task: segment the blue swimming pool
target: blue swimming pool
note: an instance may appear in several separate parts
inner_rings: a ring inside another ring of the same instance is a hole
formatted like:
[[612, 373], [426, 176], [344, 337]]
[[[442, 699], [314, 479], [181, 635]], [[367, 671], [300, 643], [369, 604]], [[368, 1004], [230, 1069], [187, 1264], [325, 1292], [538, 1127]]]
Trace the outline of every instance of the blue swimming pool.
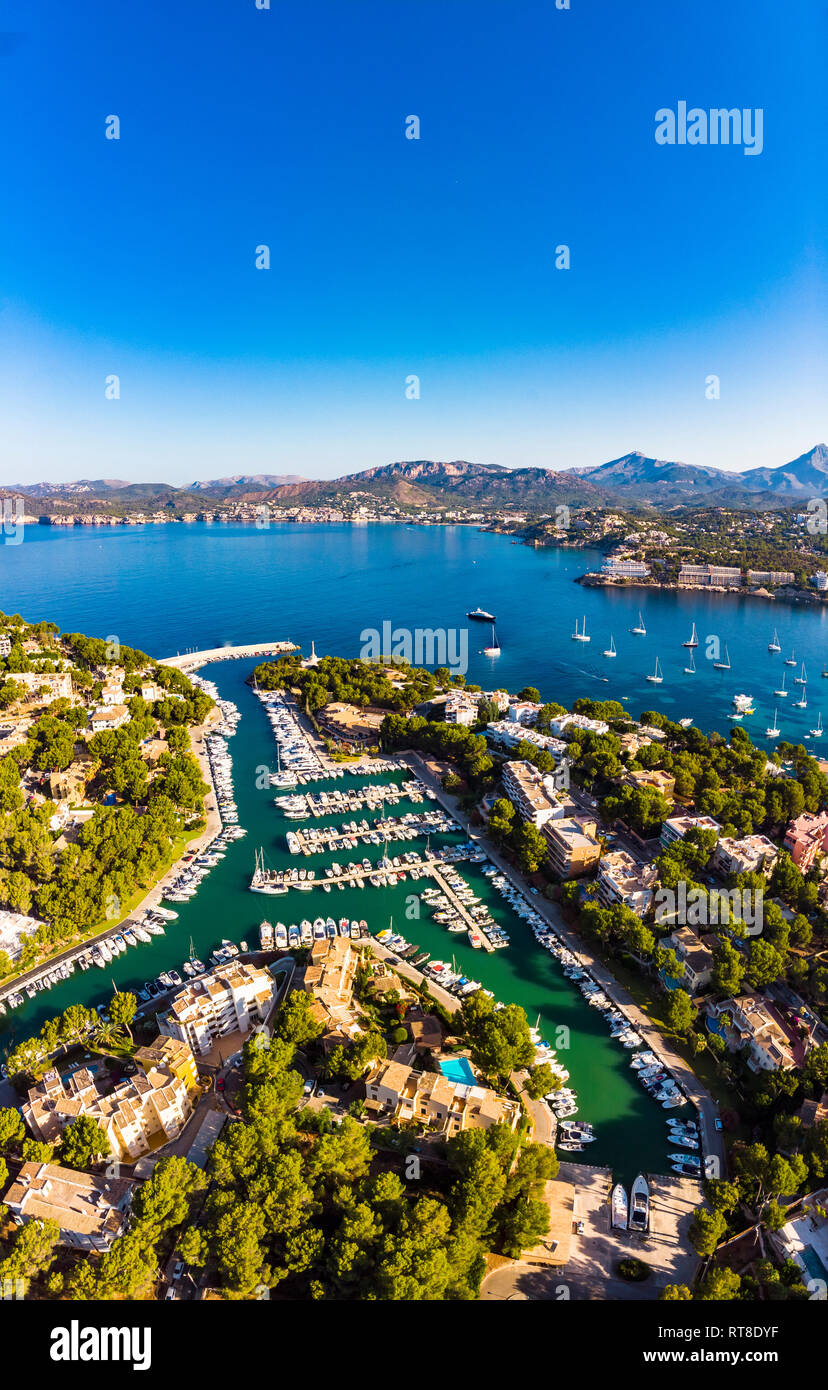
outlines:
[[828, 1271], [818, 1253], [811, 1245], [805, 1245], [800, 1253], [802, 1260], [811, 1276], [815, 1279], [828, 1282]]
[[476, 1085], [476, 1079], [468, 1060], [463, 1057], [441, 1061], [439, 1065], [442, 1073], [453, 1082], [468, 1085]]

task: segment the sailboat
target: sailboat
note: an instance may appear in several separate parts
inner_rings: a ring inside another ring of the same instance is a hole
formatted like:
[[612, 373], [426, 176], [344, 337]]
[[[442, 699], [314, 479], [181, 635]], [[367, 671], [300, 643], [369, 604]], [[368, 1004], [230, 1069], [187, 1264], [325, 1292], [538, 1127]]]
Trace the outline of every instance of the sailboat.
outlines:
[[768, 652], [777, 652], [781, 651], [781, 646], [779, 643], [777, 631], [775, 628], [774, 630], [772, 642], [768, 644]]
[[729, 670], [731, 665], [728, 650], [727, 643], [724, 643], [724, 649], [725, 657], [724, 661], [715, 662], [713, 663], [714, 669], [718, 669]]
[[612, 634], [611, 636], [609, 649], [604, 650], [603, 655], [608, 658], [614, 658], [617, 654]]
[[583, 642], [588, 642], [592, 639], [586, 633], [586, 619], [584, 615], [583, 624], [583, 631], [579, 631], [577, 619], [576, 618], [575, 631], [572, 635], [572, 640], [577, 640]]
[[787, 697], [788, 693], [785, 687], [785, 674], [783, 671], [783, 679], [781, 688], [774, 691], [774, 694], [779, 697]]
[[795, 653], [793, 649], [790, 658], [786, 658], [784, 664], [791, 666], [796, 666]]
[[813, 737], [818, 738], [822, 736], [823, 732], [823, 728], [821, 718], [821, 711], [818, 716], [817, 726], [809, 731]]
[[630, 632], [635, 635], [646, 635], [646, 629], [640, 609], [639, 611], [638, 618], [638, 625], [630, 629]]
[[682, 645], [687, 648], [694, 648], [698, 646], [698, 641], [695, 622], [693, 622], [691, 635], [689, 640], [685, 641]]
[[800, 674], [794, 678], [795, 683], [805, 685], [807, 680], [804, 660], [801, 665], [801, 670]]
[[767, 728], [765, 732], [767, 738], [778, 738], [781, 732], [777, 726], [777, 711], [775, 708], [774, 715], [773, 725]]
[[497, 640], [494, 625], [492, 624], [491, 644], [483, 649], [483, 654], [490, 656], [500, 656], [501, 650]]
[[696, 674], [696, 669], [693, 651], [691, 649], [690, 660], [690, 665], [685, 667], [684, 670], [685, 674]]
[[646, 681], [653, 683], [662, 683], [663, 679], [663, 674], [662, 674], [658, 658], [656, 658], [654, 673], [646, 676]]
[[807, 708], [806, 688], [803, 684], [801, 695], [801, 700], [794, 702], [794, 707], [797, 708], [803, 709]]

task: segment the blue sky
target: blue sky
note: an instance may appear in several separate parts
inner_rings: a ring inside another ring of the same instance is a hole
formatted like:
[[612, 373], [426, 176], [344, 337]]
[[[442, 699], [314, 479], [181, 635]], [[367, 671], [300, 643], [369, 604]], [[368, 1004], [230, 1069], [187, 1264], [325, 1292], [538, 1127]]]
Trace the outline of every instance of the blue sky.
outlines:
[[[250, 0], [121, 4], [7, 3], [0, 46], [4, 213], [0, 226], [0, 387], [4, 482], [103, 476], [173, 482], [263, 470], [325, 477], [405, 458], [463, 458], [518, 467], [595, 464], [633, 448], [663, 457], [732, 468], [783, 463], [826, 437], [824, 58], [827, 14], [820, 0], [781, 5], [764, 0], [704, 0], [682, 7], [632, 0], [572, 0], [568, 12], [545, 0], [277, 0], [265, 11]], [[738, 147], [658, 147], [655, 111], [678, 104], [764, 110], [764, 151], [753, 158]], [[254, 248], [271, 246], [271, 270], [255, 270]], [[120, 116], [121, 140], [103, 138], [107, 115]], [[556, 245], [571, 247], [571, 270], [555, 269]], [[405, 117], [420, 117], [421, 140], [404, 139]], [[105, 377], [119, 375], [121, 400], [105, 399]], [[720, 377], [720, 400], [705, 399], [705, 377]], [[420, 377], [420, 400], [405, 399], [405, 379]]]

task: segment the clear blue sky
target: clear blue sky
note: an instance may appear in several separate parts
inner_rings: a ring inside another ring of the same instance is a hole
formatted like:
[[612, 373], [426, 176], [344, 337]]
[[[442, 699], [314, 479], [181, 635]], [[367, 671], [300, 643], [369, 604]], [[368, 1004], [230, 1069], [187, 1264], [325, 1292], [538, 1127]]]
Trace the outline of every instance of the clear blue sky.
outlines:
[[[4, 436], [2, 481], [115, 477], [179, 483], [245, 471], [329, 476], [398, 459], [422, 457], [557, 467], [601, 462], [629, 449], [723, 467], [781, 464], [826, 436], [824, 57], [828, 35], [822, 0], [699, 0], [685, 6], [640, 0], [576, 0], [563, 12], [550, 0], [272, 0], [269, 12], [249, 0], [142, 0], [138, 5], [31, 0], [6, 4], [0, 40], [0, 111], [5, 134], [0, 242], [0, 402]], [[657, 146], [654, 112], [678, 104], [764, 109], [764, 149]], [[271, 271], [254, 269], [256, 244], [271, 245]], [[556, 244], [571, 246], [572, 269], [555, 270]], [[104, 378], [120, 375], [121, 400], [105, 400]], [[107, 115], [120, 116], [121, 141], [103, 138]], [[421, 140], [403, 138], [407, 115], [421, 117]], [[721, 377], [721, 399], [704, 399], [707, 375]], [[421, 399], [404, 398], [407, 375], [421, 377]]]

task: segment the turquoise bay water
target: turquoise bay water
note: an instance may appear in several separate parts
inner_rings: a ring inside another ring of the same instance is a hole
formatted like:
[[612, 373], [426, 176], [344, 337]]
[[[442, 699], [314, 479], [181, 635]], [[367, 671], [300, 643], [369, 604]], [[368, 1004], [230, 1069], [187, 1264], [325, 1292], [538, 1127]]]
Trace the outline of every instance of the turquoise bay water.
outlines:
[[[543, 696], [568, 705], [579, 695], [623, 699], [633, 715], [654, 706], [677, 718], [691, 714], [701, 728], [727, 730], [731, 697], [737, 690], [755, 695], [758, 714], [744, 724], [755, 738], [770, 721], [780, 675], [791, 648], [807, 662], [811, 693], [808, 712], [779, 709], [783, 735], [800, 739], [815, 720], [820, 698], [826, 615], [821, 609], [783, 607], [755, 600], [684, 594], [581, 589], [572, 579], [601, 558], [585, 552], [540, 552], [467, 528], [311, 527], [182, 527], [59, 532], [30, 527], [23, 545], [0, 549], [0, 608], [99, 636], [113, 635], [158, 657], [189, 649], [286, 637], [320, 652], [354, 655], [365, 627], [464, 627], [466, 610], [479, 604], [497, 614], [502, 656], [492, 661], [474, 650], [482, 639], [472, 624], [469, 678], [485, 686], [537, 684]], [[226, 662], [204, 671], [244, 713], [231, 747], [240, 822], [250, 833], [232, 847], [164, 935], [117, 958], [105, 971], [80, 972], [0, 1021], [2, 1050], [74, 1001], [92, 1005], [118, 988], [134, 988], [187, 958], [190, 939], [203, 959], [223, 937], [254, 943], [262, 916], [289, 923], [326, 915], [365, 918], [374, 932], [392, 920], [407, 938], [481, 982], [503, 1001], [519, 1003], [566, 1063], [580, 1098], [580, 1117], [592, 1121], [599, 1136], [582, 1160], [611, 1166], [627, 1181], [641, 1168], [665, 1171], [665, 1115], [632, 1079], [628, 1053], [611, 1040], [597, 1010], [590, 1009], [523, 923], [510, 912], [475, 865], [461, 870], [512, 936], [510, 949], [487, 955], [411, 909], [416, 884], [262, 898], [247, 891], [255, 849], [261, 845], [274, 868], [292, 862], [283, 839], [288, 826], [272, 803], [273, 793], [256, 788], [256, 768], [275, 762], [271, 731], [259, 703], [244, 683], [253, 662]], [[708, 635], [728, 642], [732, 671], [717, 673], [703, 655]], [[698, 676], [683, 677], [685, 639], [694, 620], [699, 631]], [[592, 641], [587, 646], [570, 641], [575, 619], [585, 616]], [[645, 682], [657, 655], [665, 671], [663, 686]], [[784, 650], [773, 658], [766, 649], [775, 624]], [[611, 632], [619, 652], [614, 662], [601, 658]], [[648, 637], [631, 636], [640, 606]], [[358, 857], [379, 858], [379, 848], [361, 846]], [[319, 870], [325, 855], [302, 861]]]
[[[510, 948], [490, 954], [472, 948], [464, 935], [450, 934], [434, 920], [416, 893], [431, 880], [407, 881], [393, 887], [297, 892], [274, 898], [248, 892], [256, 848], [262, 847], [270, 867], [303, 866], [320, 870], [330, 858], [379, 860], [383, 848], [368, 845], [336, 855], [291, 856], [286, 848], [285, 831], [307, 824], [317, 827], [371, 815], [365, 811], [298, 822], [286, 820], [274, 805], [274, 791], [256, 787], [262, 765], [275, 766], [272, 733], [262, 707], [245, 682], [254, 662], [231, 661], [208, 668], [222, 695], [234, 701], [243, 713], [237, 732], [229, 742], [233, 760], [235, 798], [247, 837], [233, 844], [190, 902], [174, 904], [180, 917], [167, 925], [165, 935], [124, 953], [103, 970], [94, 968], [39, 994], [0, 1021], [0, 1048], [2, 1052], [74, 1001], [90, 1006], [111, 996], [113, 984], [133, 991], [168, 967], [181, 968], [192, 939], [196, 954], [205, 960], [222, 938], [257, 944], [260, 920], [292, 922], [323, 916], [365, 919], [373, 933], [389, 925], [436, 958], [455, 962], [457, 969], [491, 989], [498, 999], [522, 1005], [544, 1039], [556, 1046], [580, 1098], [579, 1117], [592, 1121], [599, 1137], [580, 1158], [612, 1167], [630, 1181], [643, 1164], [655, 1172], [663, 1170], [666, 1151], [664, 1114], [633, 1080], [628, 1052], [612, 1041], [598, 1011], [590, 1008], [548, 953], [539, 948], [529, 928], [514, 915], [477, 865], [462, 863], [459, 870], [511, 936]], [[410, 847], [425, 851], [425, 838], [388, 847], [392, 855]], [[357, 778], [317, 783], [318, 789], [361, 785]], [[388, 812], [392, 816], [425, 808], [404, 800]], [[432, 835], [430, 844], [462, 842], [464, 834]], [[404, 774], [383, 775], [381, 781], [404, 780]]]

